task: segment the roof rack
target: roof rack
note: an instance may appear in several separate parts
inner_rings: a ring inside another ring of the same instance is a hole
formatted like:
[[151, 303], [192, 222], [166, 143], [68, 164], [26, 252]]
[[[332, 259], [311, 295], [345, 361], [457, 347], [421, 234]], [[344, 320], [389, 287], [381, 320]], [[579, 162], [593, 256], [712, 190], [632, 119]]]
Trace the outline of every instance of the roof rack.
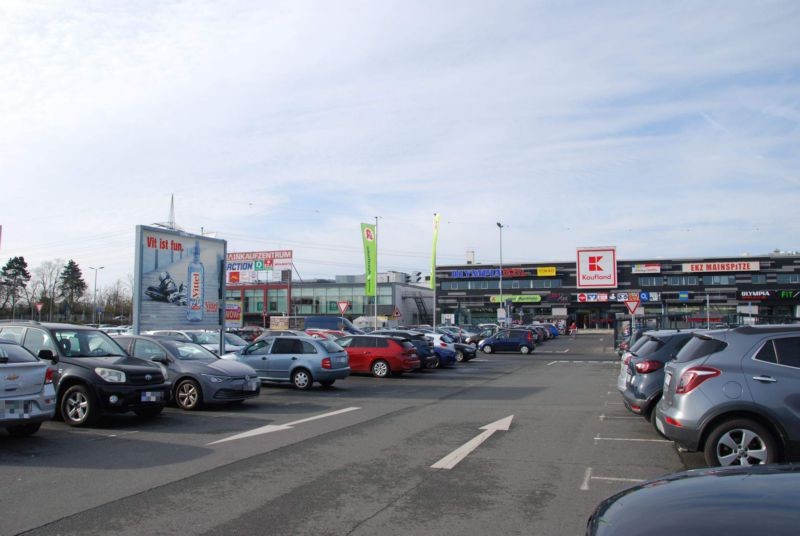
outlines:
[[40, 325], [40, 322], [34, 320], [24, 319], [2, 319], [4, 320], [0, 320], [0, 324], [19, 323], [31, 324], [36, 325]]

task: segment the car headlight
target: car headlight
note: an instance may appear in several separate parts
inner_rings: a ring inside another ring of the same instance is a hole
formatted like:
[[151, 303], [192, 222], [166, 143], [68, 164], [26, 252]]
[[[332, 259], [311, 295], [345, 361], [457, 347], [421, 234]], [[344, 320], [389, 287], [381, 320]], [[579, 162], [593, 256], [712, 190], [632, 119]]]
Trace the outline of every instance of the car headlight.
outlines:
[[226, 376], [219, 376], [208, 374], [203, 374], [203, 376], [207, 378], [213, 383], [221, 383], [229, 380], [230, 378]]
[[98, 367], [94, 369], [94, 372], [104, 380], [111, 383], [126, 383], [126, 376], [124, 372], [118, 370]]

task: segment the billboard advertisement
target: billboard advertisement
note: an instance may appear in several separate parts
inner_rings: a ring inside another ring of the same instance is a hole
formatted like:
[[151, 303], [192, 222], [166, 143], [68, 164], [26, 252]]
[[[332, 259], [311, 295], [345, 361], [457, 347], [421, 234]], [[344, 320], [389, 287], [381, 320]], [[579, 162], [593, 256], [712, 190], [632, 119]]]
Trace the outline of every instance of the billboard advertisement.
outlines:
[[226, 241], [179, 231], [137, 225], [133, 309], [134, 332], [156, 329], [219, 329], [223, 326], [222, 269], [226, 251]]
[[596, 248], [577, 248], [577, 272], [576, 276], [577, 282], [577, 288], [617, 288], [617, 270], [616, 251], [615, 247], [600, 247]]
[[281, 281], [279, 274], [274, 276], [274, 272], [281, 272], [285, 270], [292, 271], [292, 250], [278, 250], [274, 251], [239, 252], [228, 253], [226, 257], [226, 286], [263, 284], [275, 281]]
[[234, 300], [228, 299], [225, 305], [225, 323], [226, 327], [232, 327], [241, 328], [243, 325], [243, 304], [241, 300]]

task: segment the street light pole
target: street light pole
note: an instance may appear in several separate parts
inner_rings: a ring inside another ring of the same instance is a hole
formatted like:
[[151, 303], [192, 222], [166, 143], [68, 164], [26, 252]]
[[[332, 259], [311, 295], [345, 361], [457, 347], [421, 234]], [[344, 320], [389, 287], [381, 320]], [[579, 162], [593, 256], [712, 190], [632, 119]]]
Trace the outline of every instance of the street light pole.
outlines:
[[[502, 286], [503, 282], [503, 273], [502, 250], [502, 230], [504, 226], [499, 222], [495, 223], [499, 229], [499, 235], [500, 257], [500, 267], [499, 288], [499, 292], [498, 307], [501, 308], [504, 306], [503, 294], [503, 290]], [[507, 312], [505, 317], [507, 319]]]
[[89, 267], [89, 269], [94, 270], [94, 281], [93, 302], [93, 306], [92, 323], [97, 324], [96, 320], [97, 306], [96, 308], [97, 301], [96, 303], [97, 280], [97, 275], [98, 271], [104, 269], [104, 265], [96, 268], [94, 267]]

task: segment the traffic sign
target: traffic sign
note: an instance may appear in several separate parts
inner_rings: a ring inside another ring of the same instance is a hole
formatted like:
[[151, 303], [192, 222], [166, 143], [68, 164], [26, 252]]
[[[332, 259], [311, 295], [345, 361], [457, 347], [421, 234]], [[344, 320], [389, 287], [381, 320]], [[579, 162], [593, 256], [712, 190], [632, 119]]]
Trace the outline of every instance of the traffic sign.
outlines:
[[337, 304], [341, 314], [344, 315], [345, 312], [349, 306], [349, 302], [347, 301], [338, 301]]
[[37, 312], [37, 313], [41, 313], [41, 311], [43, 307], [44, 304], [41, 302], [37, 302], [35, 305]]
[[627, 300], [624, 302], [630, 314], [633, 315], [637, 309], [640, 303], [640, 301], [636, 300]]
[[398, 307], [395, 307], [393, 314], [393, 315], [395, 318], [399, 318], [402, 316], [400, 311]]

